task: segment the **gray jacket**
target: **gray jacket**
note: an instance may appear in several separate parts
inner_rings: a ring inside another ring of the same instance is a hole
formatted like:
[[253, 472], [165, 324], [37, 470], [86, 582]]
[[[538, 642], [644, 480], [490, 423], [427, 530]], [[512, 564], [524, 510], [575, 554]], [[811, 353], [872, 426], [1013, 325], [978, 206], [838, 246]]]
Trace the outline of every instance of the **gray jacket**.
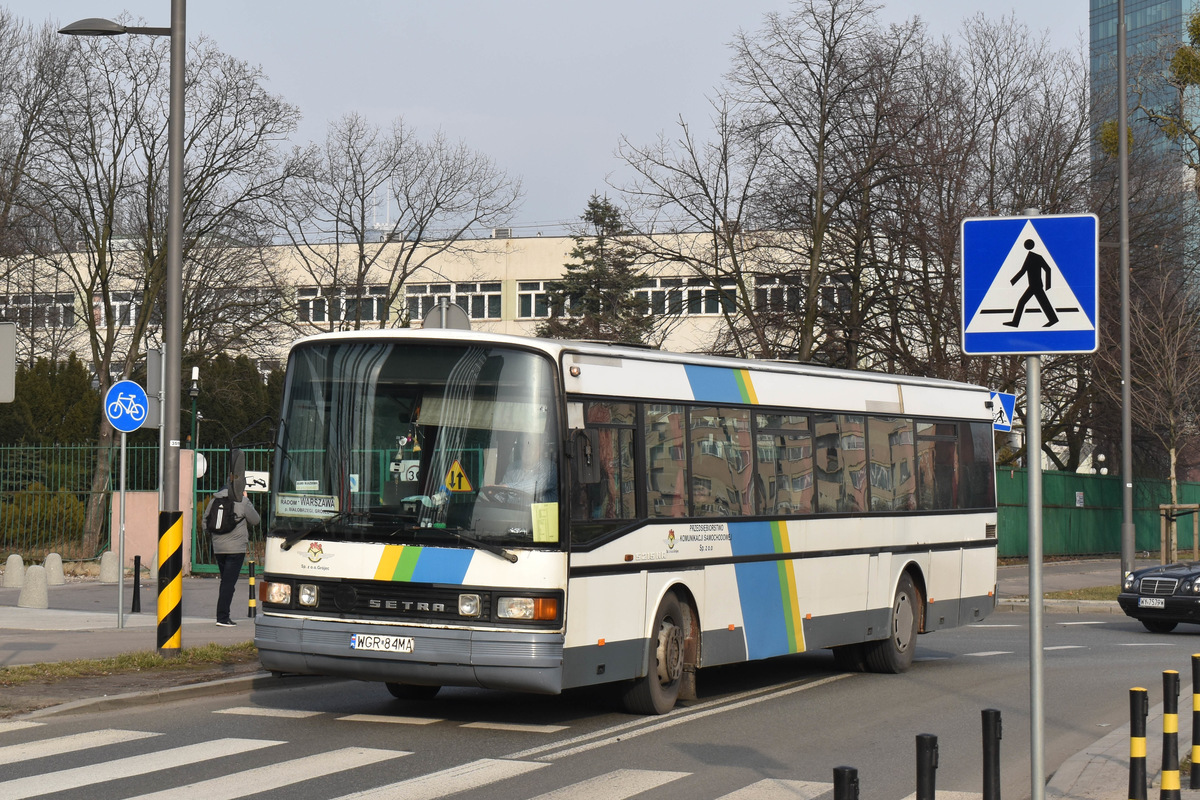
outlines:
[[[246, 553], [248, 549], [249, 535], [248, 526], [260, 524], [260, 515], [244, 494], [242, 499], [235, 502], [235, 511], [237, 522], [234, 529], [230, 533], [212, 536], [212, 552], [216, 554]], [[213, 498], [229, 496], [231, 487], [227, 484], [214, 494]], [[212, 502], [212, 498], [205, 507], [205, 514]]]

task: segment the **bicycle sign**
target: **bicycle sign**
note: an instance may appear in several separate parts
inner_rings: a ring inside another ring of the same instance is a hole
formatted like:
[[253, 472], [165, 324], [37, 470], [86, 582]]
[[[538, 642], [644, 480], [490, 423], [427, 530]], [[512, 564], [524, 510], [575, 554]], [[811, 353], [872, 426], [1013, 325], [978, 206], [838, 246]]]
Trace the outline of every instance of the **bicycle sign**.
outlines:
[[123, 433], [129, 433], [139, 429], [146, 419], [148, 406], [148, 400], [145, 390], [135, 382], [127, 380], [121, 380], [112, 385], [106, 394], [104, 401], [105, 415], [114, 429]]

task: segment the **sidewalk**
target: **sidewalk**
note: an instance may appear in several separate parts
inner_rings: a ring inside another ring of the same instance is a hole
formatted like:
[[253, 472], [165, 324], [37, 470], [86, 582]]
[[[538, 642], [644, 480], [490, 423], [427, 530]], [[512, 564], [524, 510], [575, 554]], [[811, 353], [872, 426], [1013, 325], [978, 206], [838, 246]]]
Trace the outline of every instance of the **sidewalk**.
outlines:
[[[152, 651], [157, 648], [157, 587], [143, 577], [139, 593], [141, 613], [130, 613], [134, 594], [133, 580], [126, 579], [122, 619], [123, 627], [118, 627], [118, 584], [102, 584], [97, 580], [82, 580], [49, 587], [48, 609], [17, 608], [20, 589], [0, 587], [0, 667], [88, 658], [102, 658], [129, 652]], [[215, 578], [191, 577], [182, 580], [182, 643], [184, 648], [211, 643], [229, 645], [252, 641], [254, 633], [254, 621], [247, 617], [248, 593], [246, 578], [241, 578], [231, 614], [238, 626], [225, 628], [214, 625], [218, 582]]]

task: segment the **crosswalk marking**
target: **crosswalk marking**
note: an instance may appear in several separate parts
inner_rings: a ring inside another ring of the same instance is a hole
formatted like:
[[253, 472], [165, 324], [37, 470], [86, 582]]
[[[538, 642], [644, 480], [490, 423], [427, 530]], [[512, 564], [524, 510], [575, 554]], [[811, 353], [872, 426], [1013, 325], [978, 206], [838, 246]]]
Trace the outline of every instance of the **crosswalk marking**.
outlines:
[[489, 722], [471, 722], [459, 726], [465, 728], [474, 728], [505, 731], [520, 732], [553, 733], [568, 729], [568, 726], [560, 725], [547, 725]]
[[651, 770], [621, 769], [567, 786], [560, 789], [539, 795], [531, 800], [624, 800], [635, 795], [652, 790], [662, 785], [688, 776], [692, 773]]
[[145, 774], [156, 771], [286, 743], [281, 741], [226, 738], [109, 761], [97, 764], [0, 782], [0, 797], [36, 797], [100, 783], [111, 780]]
[[44, 725], [45, 723], [32, 722], [28, 721], [0, 721], [0, 734], [24, 729]]
[[257, 707], [233, 707], [214, 711], [213, 713], [293, 719], [307, 718], [319, 715], [323, 712], [283, 709], [277, 709]]
[[410, 751], [393, 751], [356, 747], [351, 747], [283, 762], [140, 796], [130, 800], [167, 800], [187, 795], [202, 797], [206, 800], [233, 800], [284, 787], [339, 772], [369, 765], [390, 759], [410, 755]]
[[415, 725], [426, 725], [441, 722], [445, 720], [435, 718], [413, 717], [385, 715], [358, 714], [337, 717], [338, 721], [363, 722]]
[[357, 800], [369, 798], [384, 800], [400, 797], [410, 800], [432, 800], [459, 792], [469, 791], [505, 779], [518, 776], [550, 765], [546, 763], [489, 759], [482, 759], [470, 763], [343, 797], [337, 800]]
[[832, 792], [833, 784], [829, 782], [821, 782], [775, 779], [764, 779], [731, 793], [722, 796], [717, 800], [812, 800]]
[[0, 764], [9, 764], [33, 759], [53, 756], [161, 735], [160, 734], [135, 731], [126, 731], [110, 729], [103, 729], [38, 741], [0, 747]]

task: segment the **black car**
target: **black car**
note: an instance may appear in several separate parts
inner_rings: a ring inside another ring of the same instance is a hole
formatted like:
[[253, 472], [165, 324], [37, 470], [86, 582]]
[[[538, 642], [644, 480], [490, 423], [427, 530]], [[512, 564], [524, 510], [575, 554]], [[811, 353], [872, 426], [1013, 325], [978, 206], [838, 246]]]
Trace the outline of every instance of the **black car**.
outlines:
[[1141, 622], [1148, 631], [1159, 633], [1171, 632], [1180, 622], [1200, 624], [1200, 562], [1193, 561], [1143, 568], [1127, 574], [1124, 578], [1118, 600], [1120, 606], [1125, 613]]

